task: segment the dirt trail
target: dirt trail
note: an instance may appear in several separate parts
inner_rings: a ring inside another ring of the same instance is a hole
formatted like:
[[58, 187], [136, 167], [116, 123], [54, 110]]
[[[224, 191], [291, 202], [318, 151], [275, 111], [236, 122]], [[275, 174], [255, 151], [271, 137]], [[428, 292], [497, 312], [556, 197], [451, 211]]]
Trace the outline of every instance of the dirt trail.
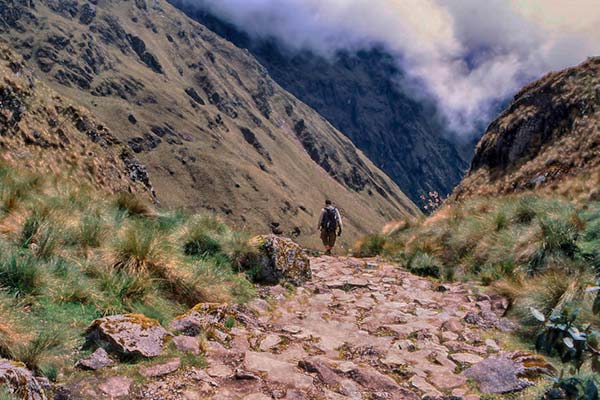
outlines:
[[213, 341], [209, 342], [207, 369], [187, 370], [146, 385], [136, 394], [142, 398], [221, 399], [259, 400], [275, 398], [296, 399], [418, 399], [426, 395], [437, 397], [452, 395], [470, 400], [479, 398], [460, 373], [465, 368], [499, 351], [498, 343], [488, 338], [494, 336], [495, 329], [510, 329], [510, 322], [500, 317], [506, 305], [503, 300], [474, 295], [473, 287], [462, 283], [441, 285], [383, 262], [350, 258], [320, 257], [312, 259], [313, 280], [292, 293], [280, 286], [268, 288], [260, 298], [249, 305], [259, 315], [253, 326], [236, 326], [230, 331], [231, 339], [228, 347]]

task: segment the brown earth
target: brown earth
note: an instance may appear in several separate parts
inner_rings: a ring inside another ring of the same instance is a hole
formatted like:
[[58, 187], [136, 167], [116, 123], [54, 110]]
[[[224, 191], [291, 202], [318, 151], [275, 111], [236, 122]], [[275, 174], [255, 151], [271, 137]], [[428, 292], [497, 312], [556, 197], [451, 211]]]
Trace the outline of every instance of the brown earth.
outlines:
[[331, 196], [346, 217], [345, 243], [350, 243], [363, 234], [377, 231], [386, 221], [420, 213], [417, 208], [386, 175], [375, 166], [345, 137], [316, 112], [282, 89], [250, 54], [216, 35], [163, 0], [107, 1], [100, 2], [40, 0], [21, 2], [2, 0], [0, 4], [0, 37], [27, 60], [37, 77], [72, 102], [93, 112], [95, 118], [131, 149], [147, 168], [161, 204], [166, 207], [213, 211], [226, 217], [229, 222], [257, 233], [268, 231], [273, 223], [280, 224], [278, 229], [305, 244], [316, 245], [316, 220], [324, 199]]

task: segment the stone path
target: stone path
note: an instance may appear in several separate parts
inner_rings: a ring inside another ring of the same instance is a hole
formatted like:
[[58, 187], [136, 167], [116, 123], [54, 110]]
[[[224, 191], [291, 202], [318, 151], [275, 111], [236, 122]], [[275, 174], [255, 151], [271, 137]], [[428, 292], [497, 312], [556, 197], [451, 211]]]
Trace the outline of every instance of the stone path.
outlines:
[[259, 315], [254, 326], [235, 326], [229, 333], [231, 340], [225, 345], [209, 340], [207, 355], [208, 367], [204, 369], [190, 369], [158, 379], [134, 391], [137, 398], [248, 400], [273, 399], [419, 399], [424, 397], [439, 398], [452, 395], [469, 400], [479, 399], [460, 371], [501, 350], [497, 341], [482, 339], [482, 329], [507, 329], [511, 324], [501, 317], [507, 304], [501, 299], [475, 295], [467, 284], [439, 284], [410, 274], [394, 266], [383, 263], [347, 258], [320, 257], [312, 259], [313, 280], [293, 293], [280, 286], [266, 288], [260, 298], [249, 305]]
[[505, 328], [509, 323], [500, 317], [507, 305], [500, 299], [473, 295], [469, 287], [463, 284], [437, 284], [427, 279], [414, 276], [391, 265], [350, 258], [319, 257], [312, 259], [313, 280], [293, 293], [280, 286], [266, 288], [261, 297], [249, 306], [257, 312], [258, 318], [253, 327], [235, 326], [230, 333], [231, 339], [226, 346], [216, 341], [209, 341], [207, 355], [208, 367], [204, 369], [191, 369], [158, 379], [135, 390], [136, 398], [248, 400], [277, 399], [399, 399], [441, 398], [452, 395], [469, 400], [478, 399], [460, 371], [499, 351], [499, 344], [492, 340], [483, 340], [479, 325], [487, 329]]

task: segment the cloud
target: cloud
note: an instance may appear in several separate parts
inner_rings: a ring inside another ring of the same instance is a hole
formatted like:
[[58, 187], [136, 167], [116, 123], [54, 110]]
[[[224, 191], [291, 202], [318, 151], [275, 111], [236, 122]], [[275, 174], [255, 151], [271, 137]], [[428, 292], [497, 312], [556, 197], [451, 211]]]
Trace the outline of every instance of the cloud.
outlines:
[[459, 133], [471, 132], [478, 125], [489, 120], [494, 106], [515, 93], [524, 84], [550, 71], [579, 63], [587, 57], [600, 54], [600, 2], [595, 0], [489, 0], [356, 0], [187, 0], [236, 25], [256, 37], [276, 37], [292, 50], [308, 49], [325, 56], [331, 56], [340, 50], [355, 50], [380, 44], [395, 56], [409, 79], [420, 84], [436, 102], [450, 129]]

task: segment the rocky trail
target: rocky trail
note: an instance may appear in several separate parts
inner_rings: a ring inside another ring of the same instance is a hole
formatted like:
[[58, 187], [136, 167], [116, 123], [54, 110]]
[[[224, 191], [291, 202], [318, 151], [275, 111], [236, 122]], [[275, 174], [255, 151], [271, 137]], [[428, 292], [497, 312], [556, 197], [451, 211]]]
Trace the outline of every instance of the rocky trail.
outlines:
[[[96, 349], [89, 357], [79, 360], [76, 366], [83, 371], [69, 379], [70, 383], [54, 387], [42, 378], [36, 378], [20, 364], [0, 359], [0, 375], [30, 399], [146, 399], [187, 400], [205, 399], [236, 400], [288, 399], [293, 400], [350, 399], [363, 400], [386, 399], [475, 400], [484, 394], [503, 395], [534, 385], [541, 374], [552, 372], [553, 368], [541, 357], [525, 352], [505, 352], [502, 333], [514, 329], [513, 323], [504, 317], [508, 304], [504, 298], [482, 294], [476, 285], [468, 283], [441, 284], [409, 273], [397, 266], [380, 260], [325, 256], [313, 258], [289, 258], [293, 251], [283, 258], [302, 268], [291, 274], [305, 284], [297, 287], [290, 285], [262, 286], [257, 299], [245, 306], [215, 303], [201, 303], [163, 327], [159, 322], [139, 314], [113, 315], [95, 320], [86, 332], [88, 343]], [[46, 397], [45, 388], [55, 395]]]
[[[504, 299], [473, 294], [473, 288], [466, 284], [439, 284], [404, 271], [395, 266], [373, 260], [368, 261], [351, 258], [318, 257], [311, 260], [312, 281], [292, 292], [281, 286], [268, 287], [245, 311], [237, 310], [235, 326], [225, 333], [217, 330], [206, 349], [207, 367], [183, 370], [167, 374], [178, 367], [178, 359], [154, 367], [155, 380], [131, 390], [131, 397], [142, 399], [237, 399], [256, 400], [277, 398], [290, 399], [396, 399], [445, 398], [473, 400], [479, 399], [477, 384], [483, 392], [500, 393], [521, 389], [532, 384], [526, 378], [525, 366], [535, 364], [539, 359], [526, 353], [506, 354], [501, 351], [501, 344], [492, 339], [498, 330], [511, 330], [512, 324], [502, 317], [507, 305]], [[129, 392], [130, 380], [112, 377], [117, 380], [99, 387], [100, 394], [115, 396]], [[185, 350], [187, 337], [179, 336], [176, 345]], [[176, 328], [185, 333], [187, 321], [181, 320]]]

